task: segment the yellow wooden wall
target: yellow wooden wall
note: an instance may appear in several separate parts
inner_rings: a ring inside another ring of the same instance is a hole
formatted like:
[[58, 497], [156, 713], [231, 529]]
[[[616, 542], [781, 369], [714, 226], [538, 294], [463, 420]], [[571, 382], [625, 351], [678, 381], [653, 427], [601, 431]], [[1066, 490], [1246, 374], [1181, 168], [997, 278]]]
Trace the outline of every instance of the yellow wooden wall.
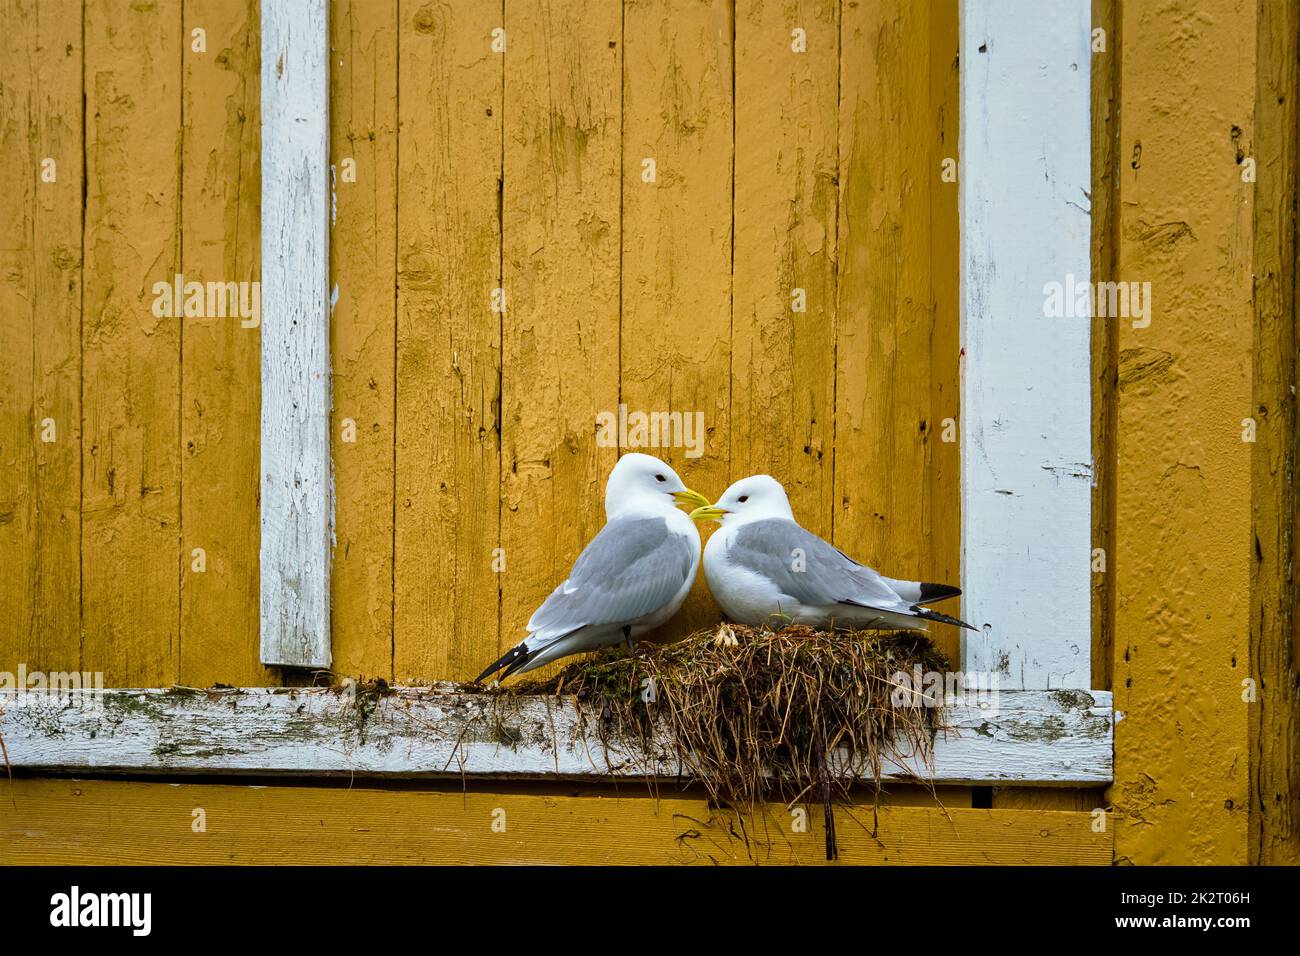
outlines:
[[[602, 523], [602, 486], [618, 451], [596, 445], [595, 415], [618, 408], [705, 413], [704, 455], [665, 450], [688, 483], [712, 497], [738, 476], [769, 471], [785, 483], [803, 523], [892, 575], [946, 581], [958, 578], [958, 445], [939, 440], [944, 418], [957, 418], [957, 187], [937, 174], [957, 139], [956, 3], [717, 0], [334, 1], [331, 6], [331, 161], [355, 160], [356, 182], [337, 177], [330, 261], [338, 295], [331, 328], [337, 539], [333, 580], [335, 673], [407, 681], [469, 677], [522, 635], [523, 624]], [[0, 70], [0, 165], [13, 185], [0, 196], [4, 280], [0, 288], [0, 666], [103, 671], [108, 685], [280, 684], [302, 678], [259, 665], [257, 632], [259, 336], [232, 319], [155, 319], [151, 285], [180, 271], [189, 280], [254, 280], [259, 274], [258, 4], [232, 0], [166, 0], [150, 5], [4, 0]], [[670, 635], [717, 620], [702, 583]], [[39, 181], [40, 159], [57, 161], [57, 181]], [[38, 440], [44, 418], [56, 420], [57, 440]], [[506, 29], [505, 54], [490, 49], [494, 28]], [[792, 312], [793, 289], [806, 291], [807, 312]], [[504, 315], [491, 309], [496, 287], [507, 292]], [[206, 572], [192, 570], [194, 548], [205, 550]], [[792, 50], [796, 28], [806, 32], [806, 53]], [[341, 440], [346, 419], [356, 423], [356, 443]]]
[[[331, 6], [332, 157], [356, 159], [357, 182], [339, 182], [331, 254], [339, 296], [332, 327], [337, 513], [333, 643], [337, 673], [403, 679], [468, 675], [507, 643], [599, 523], [600, 484], [615, 454], [594, 444], [594, 412], [617, 406], [705, 411], [709, 433], [704, 457], [667, 456], [706, 494], [758, 468], [784, 479], [805, 524], [894, 574], [957, 578], [957, 446], [938, 441], [941, 419], [956, 416], [956, 186], [939, 180], [940, 159], [957, 154], [956, 0], [524, 2], [337, 0]], [[1116, 783], [1107, 792], [996, 788], [989, 814], [1042, 832], [1038, 815], [1069, 811], [1082, 834], [1096, 805], [1112, 808], [1114, 855], [1125, 863], [1300, 861], [1300, 740], [1295, 692], [1300, 630], [1295, 612], [1296, 284], [1300, 21], [1290, 0], [1176, 0], [1159, 11], [1137, 0], [1093, 0], [1107, 46], [1093, 57], [1093, 266], [1097, 277], [1154, 282], [1152, 327], [1094, 325], [1094, 543], [1109, 555], [1094, 600], [1094, 686], [1116, 690]], [[229, 320], [154, 320], [147, 288], [178, 270], [193, 278], [256, 279], [259, 259], [257, 4], [228, 0], [162, 0], [157, 5], [0, 1], [0, 445], [0, 668], [104, 670], [109, 684], [276, 684], [299, 679], [257, 664], [258, 335]], [[61, 791], [42, 781], [19, 782], [24, 812], [74, 813]], [[158, 803], [156, 786], [122, 783], [99, 804]], [[808, 313], [791, 315], [786, 296], [795, 285], [809, 291]], [[712, 618], [701, 593], [677, 630]], [[808, 53], [787, 52], [794, 24], [808, 31]], [[495, 26], [508, 29], [504, 57], [487, 47]], [[489, 311], [494, 287], [509, 291], [505, 315]], [[654, 157], [659, 182], [641, 183], [641, 160]], [[358, 423], [356, 444], [338, 441], [343, 418]], [[506, 548], [507, 573], [491, 573], [492, 548]], [[206, 549], [207, 573], [189, 570], [194, 547]], [[205, 55], [187, 45], [198, 26], [208, 31]], [[969, 807], [970, 789], [954, 789], [945, 806]], [[57, 181], [39, 181], [44, 158], [57, 160]], [[1245, 417], [1257, 419], [1257, 441], [1240, 441]], [[48, 417], [58, 438], [37, 440]]]

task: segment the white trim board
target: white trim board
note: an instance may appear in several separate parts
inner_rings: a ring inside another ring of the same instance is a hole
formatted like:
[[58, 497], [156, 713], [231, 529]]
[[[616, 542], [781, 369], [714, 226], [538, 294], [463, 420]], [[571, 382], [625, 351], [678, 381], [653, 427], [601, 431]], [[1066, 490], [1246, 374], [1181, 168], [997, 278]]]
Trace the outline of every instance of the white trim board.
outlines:
[[1090, 3], [1086, 0], [962, 0], [960, 11], [960, 143], [962, 553], [963, 617], [981, 632], [963, 632], [963, 671], [1002, 671], [1001, 686], [1030, 689], [1090, 687], [1091, 428], [1090, 317], [1044, 318], [1045, 284], [1090, 281]]
[[297, 667], [330, 666], [330, 571], [333, 517], [329, 427], [331, 392], [329, 348], [328, 243], [328, 41], [326, 0], [263, 0], [261, 11], [262, 328], [261, 333], [260, 598], [261, 659], [264, 664]]
[[[646, 775], [647, 757], [600, 742], [593, 716], [583, 721], [570, 698], [505, 697], [494, 707], [494, 694], [459, 692], [449, 687], [397, 689], [387, 696], [355, 696], [337, 688], [251, 688], [227, 690], [131, 689], [103, 691], [72, 706], [37, 692], [0, 695], [0, 730], [14, 768], [43, 772], [116, 772], [138, 774], [355, 775], [389, 777], [634, 777]], [[935, 740], [933, 774], [919, 761], [885, 767], [885, 779], [898, 781], [926, 778], [940, 784], [1102, 785], [1112, 781], [1112, 694], [1098, 691], [1013, 692], [998, 693], [995, 710], [969, 701], [945, 709], [945, 730]], [[659, 743], [650, 762], [656, 774], [674, 778], [680, 770], [666, 745]]]

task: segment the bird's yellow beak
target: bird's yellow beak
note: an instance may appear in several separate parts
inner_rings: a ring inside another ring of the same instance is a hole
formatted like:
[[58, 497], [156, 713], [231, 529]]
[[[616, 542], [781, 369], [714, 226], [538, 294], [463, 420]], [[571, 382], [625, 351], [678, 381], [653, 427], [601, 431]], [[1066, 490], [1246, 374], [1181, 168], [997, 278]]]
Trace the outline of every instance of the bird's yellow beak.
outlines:
[[706, 504], [693, 510], [688, 516], [695, 521], [715, 520], [720, 521], [724, 515], [729, 513], [728, 509], [720, 508], [711, 504]]
[[675, 502], [679, 505], [688, 505], [696, 508], [709, 505], [708, 499], [700, 493], [690, 489], [674, 493]]

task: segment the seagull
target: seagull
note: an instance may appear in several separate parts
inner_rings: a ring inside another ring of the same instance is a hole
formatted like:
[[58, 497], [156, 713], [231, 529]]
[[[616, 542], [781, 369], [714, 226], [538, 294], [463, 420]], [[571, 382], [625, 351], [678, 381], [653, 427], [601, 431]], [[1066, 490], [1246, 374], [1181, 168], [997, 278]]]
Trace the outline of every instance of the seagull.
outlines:
[[697, 508], [689, 514], [695, 521], [718, 520], [722, 528], [709, 539], [703, 558], [706, 580], [715, 599], [732, 621], [755, 627], [767, 624], [773, 617], [819, 628], [887, 628], [925, 631], [930, 620], [976, 630], [970, 624], [929, 609], [925, 604], [960, 595], [958, 587], [885, 578], [797, 524], [783, 486], [769, 475], [755, 475], [736, 482], [713, 504]]
[[580, 554], [570, 573], [537, 610], [527, 624], [528, 636], [487, 667], [475, 680], [476, 684], [500, 671], [499, 680], [537, 668], [556, 659], [623, 642], [634, 651], [635, 637], [664, 623], [681, 607], [695, 580], [701, 559], [700, 536], [692, 520], [675, 505], [706, 506], [709, 499], [687, 487], [669, 465], [650, 455], [630, 452], [619, 459], [607, 480], [605, 496], [606, 524]]

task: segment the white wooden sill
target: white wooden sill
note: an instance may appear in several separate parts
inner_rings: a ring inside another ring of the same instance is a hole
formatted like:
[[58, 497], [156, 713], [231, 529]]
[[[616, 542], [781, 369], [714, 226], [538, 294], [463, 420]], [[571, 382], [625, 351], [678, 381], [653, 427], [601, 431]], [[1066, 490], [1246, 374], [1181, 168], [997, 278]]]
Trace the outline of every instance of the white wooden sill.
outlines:
[[[0, 729], [12, 766], [26, 771], [141, 774], [350, 775], [399, 778], [462, 777], [584, 778], [639, 777], [647, 772], [645, 755], [598, 739], [597, 716], [588, 712], [584, 722], [571, 698], [515, 697], [495, 706], [492, 695], [460, 692], [451, 684], [429, 688], [397, 688], [384, 697], [330, 688], [249, 688], [225, 690], [137, 689], [108, 690], [70, 704], [35, 692], [0, 694]], [[893, 782], [928, 778], [937, 784], [1094, 786], [1112, 782], [1113, 697], [1109, 691], [1001, 691], [995, 712], [970, 700], [944, 709], [945, 726], [935, 741], [932, 768], [917, 759], [885, 767], [884, 778]], [[676, 777], [680, 770], [668, 747], [658, 742], [650, 759], [656, 776]]]

